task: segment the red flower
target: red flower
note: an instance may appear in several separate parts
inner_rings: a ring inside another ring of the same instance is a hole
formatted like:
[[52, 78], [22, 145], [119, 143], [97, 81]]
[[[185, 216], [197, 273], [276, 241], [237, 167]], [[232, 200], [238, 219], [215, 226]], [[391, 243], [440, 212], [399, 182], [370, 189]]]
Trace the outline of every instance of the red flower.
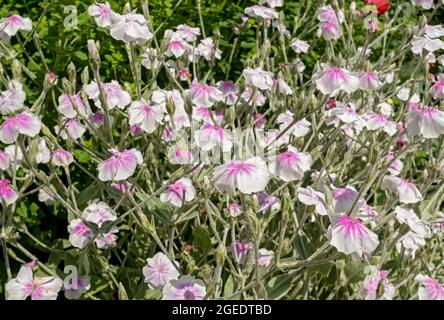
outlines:
[[369, 5], [374, 5], [377, 7], [378, 15], [381, 15], [388, 11], [390, 7], [389, 0], [366, 0], [366, 4]]

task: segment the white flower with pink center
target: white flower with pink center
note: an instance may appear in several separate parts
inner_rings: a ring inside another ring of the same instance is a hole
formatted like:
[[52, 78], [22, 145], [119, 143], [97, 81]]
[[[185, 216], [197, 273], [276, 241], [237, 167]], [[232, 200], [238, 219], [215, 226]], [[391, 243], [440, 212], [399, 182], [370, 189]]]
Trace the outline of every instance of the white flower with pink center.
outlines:
[[129, 110], [129, 117], [130, 115], [129, 124], [132, 125], [139, 125], [142, 129], [148, 133], [151, 133], [155, 131], [159, 124], [161, 124], [165, 116], [166, 112], [165, 106], [160, 104], [154, 104], [144, 100], [136, 101], [131, 104]]
[[394, 285], [389, 283], [388, 277], [389, 271], [385, 270], [379, 270], [374, 267], [370, 267], [370, 271], [366, 278], [364, 279], [361, 290], [361, 296], [366, 300], [392, 300], [395, 293], [395, 289]]
[[192, 164], [194, 160], [192, 152], [186, 147], [185, 146], [175, 145], [176, 146], [172, 146], [169, 150], [168, 157], [170, 163], [175, 164], [185, 165], [188, 164]]
[[5, 115], [10, 113], [15, 112], [23, 108], [26, 96], [25, 92], [23, 91], [23, 87], [21, 83], [16, 80], [11, 80], [8, 85], [8, 89], [0, 93], [0, 112]]
[[188, 178], [182, 178], [175, 182], [176, 183], [171, 184], [167, 187], [166, 191], [160, 195], [160, 200], [163, 202], [167, 202], [176, 207], [182, 207], [182, 205], [191, 201], [195, 199], [196, 191], [190, 179]]
[[416, 203], [423, 200], [423, 198], [420, 192], [414, 184], [408, 180], [395, 176], [386, 176], [383, 180], [381, 186], [384, 190], [385, 189], [389, 190], [395, 193], [399, 196], [399, 202], [407, 204], [412, 203]]
[[209, 123], [213, 121], [213, 119], [219, 124], [222, 122], [223, 118], [223, 114], [217, 114], [211, 111], [209, 108], [201, 106], [202, 107], [195, 107], [193, 108], [192, 119], [196, 121], [202, 121], [206, 123]]
[[258, 256], [259, 254], [258, 261], [258, 265], [263, 267], [267, 267], [270, 266], [271, 263], [274, 258], [274, 253], [272, 250], [268, 250], [264, 248], [262, 248], [258, 250]]
[[55, 276], [39, 277], [34, 275], [31, 267], [23, 265], [18, 272], [17, 277], [8, 281], [5, 286], [7, 300], [26, 300], [29, 296], [33, 300], [57, 300], [58, 292], [61, 290], [63, 283], [61, 279]]
[[69, 240], [70, 244], [77, 248], [81, 249], [85, 248], [88, 243], [94, 238], [94, 232], [81, 220], [83, 219], [72, 219], [68, 226]]
[[232, 203], [228, 205], [227, 206], [224, 211], [226, 216], [231, 217], [236, 217], [242, 214], [242, 206], [236, 203]]
[[115, 149], [111, 149], [110, 151], [112, 155], [106, 160], [102, 162], [98, 165], [99, 176], [98, 176], [101, 181], [114, 181], [125, 180], [132, 176], [137, 166], [143, 163], [143, 157], [140, 151], [134, 148], [120, 152]]
[[325, 21], [327, 22], [322, 22], [319, 29], [318, 34], [328, 41], [338, 39], [341, 35], [342, 34], [340, 25], [337, 24], [329, 21]]
[[367, 72], [362, 72], [358, 73], [359, 81], [359, 88], [362, 90], [369, 91], [373, 91], [377, 90], [381, 87], [382, 83], [379, 79], [378, 74], [377, 72], [365, 71]]
[[261, 5], [254, 5], [250, 7], [247, 7], [244, 11], [245, 14], [251, 17], [261, 18], [267, 20], [278, 18], [278, 13], [274, 10], [271, 8], [266, 7]]
[[396, 245], [396, 248], [399, 253], [403, 252], [405, 255], [410, 257], [413, 259], [415, 258], [416, 252], [418, 248], [426, 245], [426, 242], [424, 238], [418, 235], [414, 232], [412, 231], [408, 231], [405, 235], [400, 238]]
[[90, 282], [90, 277], [88, 276], [84, 276], [78, 275], [77, 277], [73, 278], [66, 278], [64, 282], [64, 286], [65, 296], [66, 298], [71, 300], [75, 299], [79, 299], [85, 292], [89, 291], [90, 287], [91, 287]]
[[152, 102], [156, 104], [162, 105], [162, 107], [166, 109], [167, 108], [167, 104], [172, 104], [176, 110], [181, 109], [179, 110], [184, 110], [184, 108], [185, 104], [182, 96], [179, 91], [174, 89], [175, 90], [155, 90], [152, 95], [151, 98]]
[[142, 45], [149, 40], [153, 38], [153, 34], [149, 30], [147, 23], [143, 15], [134, 13], [129, 13], [124, 15], [116, 14], [112, 14], [111, 19], [110, 34], [114, 39], [123, 41], [128, 44], [137, 44]]
[[225, 192], [232, 195], [236, 189], [245, 194], [249, 194], [259, 192], [264, 190], [269, 182], [270, 176], [266, 163], [259, 157], [254, 157], [247, 160], [234, 160], [226, 163], [215, 168], [212, 179], [217, 190], [221, 192]]
[[354, 254], [360, 257], [371, 254], [376, 249], [379, 244], [378, 236], [366, 227], [361, 220], [346, 215], [342, 215], [337, 220], [335, 224], [330, 231], [330, 244], [336, 248], [340, 252], [347, 254]]
[[422, 274], [418, 274], [415, 278], [416, 281], [420, 282], [422, 286], [418, 290], [418, 296], [419, 300], [444, 300], [444, 286], [441, 284], [436, 280], [430, 277], [426, 276]]
[[6, 179], [1, 179], [0, 182], [0, 199], [5, 203], [8, 205], [15, 203], [18, 198], [18, 195], [11, 184], [10, 180]]
[[227, 152], [231, 150], [233, 146], [233, 138], [230, 132], [217, 125], [209, 123], [205, 123], [200, 129], [196, 131], [194, 136], [196, 144], [198, 147], [205, 151], [209, 151], [217, 146], [221, 148], [222, 152]]
[[192, 27], [185, 24], [181, 24], [176, 27], [177, 33], [177, 34], [185, 40], [189, 42], [194, 42], [200, 34], [200, 29], [196, 27]]
[[176, 280], [179, 278], [180, 274], [177, 268], [179, 264], [177, 261], [171, 261], [164, 253], [158, 252], [152, 257], [147, 259], [147, 265], [142, 269], [144, 277], [144, 282], [149, 284], [147, 285], [152, 289], [161, 289], [168, 283], [172, 280]]
[[411, 134], [416, 135], [420, 133], [425, 138], [436, 138], [440, 136], [438, 135], [444, 134], [444, 112], [434, 107], [422, 107], [418, 109], [410, 109], [406, 116], [407, 120], [406, 122], [407, 128]]
[[82, 215], [86, 220], [96, 224], [100, 227], [101, 227], [104, 222], [109, 221], [115, 221], [117, 218], [117, 216], [107, 204], [103, 202], [97, 202], [99, 203], [94, 203], [89, 205], [88, 207], [84, 209]]
[[312, 163], [312, 158], [310, 154], [303, 152], [299, 152], [295, 147], [289, 146], [287, 151], [283, 152], [278, 155], [271, 161], [269, 166], [270, 172], [281, 179], [286, 182], [299, 180], [303, 178], [305, 172], [309, 170]]
[[354, 187], [350, 186], [346, 186], [345, 188], [336, 188], [333, 192], [334, 209], [335, 213], [349, 212], [352, 208], [356, 201], [355, 209], [359, 209], [364, 201], [361, 197], [358, 201], [356, 198], [358, 197], [358, 193]]
[[52, 161], [55, 166], [60, 166], [67, 167], [74, 161], [73, 157], [71, 153], [61, 148], [59, 148], [54, 151]]
[[190, 95], [192, 100], [192, 103], [197, 106], [203, 106], [209, 108], [214, 104], [218, 102], [223, 100], [223, 96], [221, 91], [215, 87], [209, 85], [201, 84], [197, 82], [194, 82], [190, 91]]
[[213, 58], [218, 60], [221, 59], [221, 53], [222, 53], [220, 49], [215, 47], [214, 43], [212, 38], [208, 37], [208, 38], [202, 40], [199, 44], [196, 49], [197, 54], [203, 57], [208, 61], [211, 61]]
[[[439, 73], [437, 81], [435, 82], [431, 88], [431, 90], [433, 94], [434, 99], [444, 99], [444, 73], [440, 74]], [[1, 102], [0, 104], [1, 106]]]
[[304, 204], [310, 206], [315, 206], [315, 212], [323, 216], [328, 215], [329, 211], [330, 211], [327, 204], [325, 200], [325, 195], [322, 193], [313, 189], [312, 187], [308, 186], [309, 187], [305, 188], [300, 187], [298, 190], [298, 199]]
[[380, 114], [370, 111], [364, 115], [364, 117], [367, 129], [374, 131], [376, 130], [380, 130], [380, 129], [387, 133], [389, 136], [393, 136], [397, 131], [397, 123], [393, 121], [390, 121], [386, 115]]
[[396, 160], [394, 156], [392, 153], [388, 153], [384, 158], [383, 156], [383, 160], [384, 160], [391, 164], [390, 165], [388, 169], [391, 175], [395, 175], [395, 176], [400, 174], [404, 166], [401, 160], [397, 159]]
[[22, 134], [30, 137], [34, 137], [40, 132], [41, 128], [41, 122], [39, 118], [32, 114], [27, 112], [23, 112], [13, 117], [4, 117], [4, 121], [0, 127], [0, 141], [6, 144], [11, 144], [15, 142], [20, 134]]
[[307, 53], [310, 46], [309, 45], [306, 41], [301, 40], [297, 38], [293, 38], [290, 44], [290, 48], [297, 53]]
[[86, 131], [86, 127], [80, 123], [77, 119], [73, 118], [73, 119], [66, 118], [61, 120], [61, 126], [55, 126], [55, 132], [59, 134], [62, 138], [66, 140], [69, 138], [75, 140], [77, 140], [83, 136], [83, 135]]
[[27, 31], [31, 31], [32, 29], [32, 23], [31, 19], [27, 18], [24, 18], [18, 15], [13, 15], [8, 17], [7, 17], [0, 20], [0, 38], [10, 39], [10, 37], [15, 36], [17, 32], [22, 30]]
[[198, 279], [196, 280], [194, 277], [186, 275], [187, 276], [182, 276], [176, 280], [172, 280], [165, 285], [162, 291], [163, 295], [162, 300], [203, 300], [206, 296], [206, 289], [205, 284], [202, 280]]
[[88, 8], [88, 14], [93, 17], [94, 17], [96, 24], [100, 27], [102, 27], [107, 28], [111, 26], [112, 21], [112, 17], [114, 14], [108, 2], [104, 2], [106, 3], [99, 3], [91, 5]]
[[[373, 219], [377, 216], [378, 216], [378, 212], [375, 209], [375, 208], [368, 204], [364, 202], [363, 202], [361, 206], [359, 208], [358, 214], [358, 218], [363, 221], [365, 221]], [[372, 221], [371, 224], [374, 224], [374, 221]]]
[[247, 85], [255, 87], [261, 90], [271, 90], [271, 89], [273, 85], [273, 76], [271, 72], [265, 71], [259, 67], [255, 68], [247, 68], [243, 70], [242, 74], [245, 79], [245, 82]]
[[312, 79], [316, 84], [317, 88], [325, 95], [333, 96], [337, 95], [341, 90], [349, 94], [353, 93], [358, 89], [359, 85], [359, 79], [354, 75], [346, 69], [335, 67], [323, 66], [323, 68], [313, 75]]
[[[102, 83], [102, 89], [104, 92], [106, 98], [106, 102], [108, 109], [112, 109], [116, 107], [120, 109], [124, 109], [127, 105], [131, 103], [131, 97], [129, 93], [121, 88], [120, 84], [117, 81], [113, 80], [108, 83]], [[102, 108], [99, 97], [100, 93], [100, 89], [95, 81], [93, 81], [89, 84], [84, 86], [84, 90], [88, 95], [89, 99], [94, 100], [96, 106]]]
[[415, 212], [411, 209], [407, 209], [397, 206], [395, 209], [395, 217], [400, 223], [404, 223], [409, 226], [409, 228], [419, 236], [424, 238], [431, 237], [431, 230], [429, 226], [424, 223], [421, 219], [419, 219]]
[[192, 50], [191, 46], [182, 38], [180, 33], [176, 32], [172, 32], [171, 30], [166, 30], [164, 38], [167, 39], [167, 47], [165, 53], [166, 56], [169, 57], [173, 56], [177, 58], [181, 57], [190, 50]]

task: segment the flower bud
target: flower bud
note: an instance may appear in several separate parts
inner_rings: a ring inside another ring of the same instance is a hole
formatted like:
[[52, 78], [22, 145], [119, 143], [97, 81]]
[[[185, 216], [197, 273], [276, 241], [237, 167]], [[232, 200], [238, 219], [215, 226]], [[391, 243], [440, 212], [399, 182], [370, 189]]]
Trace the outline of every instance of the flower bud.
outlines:
[[12, 65], [12, 70], [13, 78], [16, 79], [20, 79], [20, 78], [22, 74], [22, 69], [20, 63], [17, 59], [14, 59]]
[[71, 62], [70, 62], [67, 68], [67, 71], [72, 87], [74, 90], [75, 92], [76, 82], [76, 70], [75, 65]]
[[69, 96], [70, 96], [74, 93], [72, 93], [72, 88], [71, 84], [69, 80], [65, 78], [63, 78], [62, 81], [62, 86], [65, 93]]
[[81, 75], [81, 80], [83, 85], [85, 85], [89, 83], [89, 72], [88, 67], [85, 67], [82, 72]]
[[91, 60], [91, 64], [94, 70], [98, 70], [100, 66], [100, 56], [98, 51], [97, 44], [91, 39], [87, 41], [87, 45], [90, 59]]

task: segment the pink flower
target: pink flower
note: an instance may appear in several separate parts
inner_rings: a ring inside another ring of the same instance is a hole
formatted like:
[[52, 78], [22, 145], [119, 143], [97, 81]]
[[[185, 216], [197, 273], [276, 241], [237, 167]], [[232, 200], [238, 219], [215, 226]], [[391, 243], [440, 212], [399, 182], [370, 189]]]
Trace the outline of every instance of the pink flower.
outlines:
[[338, 219], [330, 231], [330, 244], [338, 249], [338, 251], [347, 254], [354, 254], [361, 257], [365, 254], [371, 254], [379, 244], [379, 241], [377, 235], [367, 228], [364, 225], [361, 220], [345, 215], [341, 215]]
[[386, 176], [383, 180], [381, 186], [383, 189], [387, 189], [398, 194], [400, 202], [407, 204], [412, 203], [416, 203], [422, 200], [423, 198], [420, 192], [415, 185], [408, 180], [394, 176]]
[[23, 112], [13, 117], [4, 117], [5, 121], [3, 123], [0, 127], [0, 141], [6, 144], [10, 144], [14, 143], [17, 139], [19, 134], [23, 134], [30, 137], [34, 137], [40, 132], [41, 128], [41, 121], [37, 117], [30, 113], [26, 112]]
[[407, 128], [411, 134], [416, 135], [421, 133], [424, 138], [435, 138], [439, 137], [439, 135], [444, 133], [444, 112], [434, 107], [423, 107], [419, 109], [410, 109], [407, 114], [406, 119], [407, 117]]
[[15, 36], [17, 32], [21, 30], [30, 31], [32, 30], [32, 21], [28, 18], [24, 18], [18, 15], [13, 15], [8, 17], [7, 17], [0, 20], [0, 38], [10, 39], [10, 37]]
[[196, 144], [200, 148], [205, 151], [209, 151], [217, 146], [221, 147], [222, 152], [226, 152], [230, 151], [233, 145], [233, 139], [231, 133], [227, 130], [225, 130], [220, 126], [209, 123], [205, 123], [199, 130], [196, 130], [194, 137]]
[[260, 91], [255, 91], [255, 92], [250, 88], [246, 88], [242, 94], [241, 93], [241, 98], [250, 106], [256, 105], [257, 106], [264, 106], [267, 100], [267, 97], [263, 95]]
[[208, 85], [197, 83], [199, 82], [194, 82], [191, 89], [190, 94], [192, 98], [192, 103], [197, 106], [203, 106], [209, 108], [214, 104], [218, 102], [223, 100], [222, 92], [215, 87]]
[[418, 289], [418, 294], [419, 300], [444, 300], [444, 286], [441, 284], [436, 280], [427, 276], [420, 274], [418, 274], [415, 278], [415, 280], [421, 283], [422, 285], [423, 286]]
[[148, 133], [152, 133], [162, 122], [166, 113], [165, 105], [158, 105], [150, 103], [144, 100], [140, 101], [136, 101], [132, 103], [129, 109], [129, 114], [130, 118], [129, 121], [130, 125], [139, 125], [142, 129]]
[[245, 14], [251, 17], [257, 17], [262, 18], [268, 20], [276, 18], [278, 18], [278, 15], [276, 11], [270, 8], [260, 5], [254, 5], [250, 7], [247, 7], [244, 11]]
[[407, 209], [397, 206], [395, 209], [395, 214], [396, 218], [400, 223], [404, 223], [408, 225], [410, 229], [414, 232], [419, 236], [425, 238], [431, 236], [431, 230], [429, 226], [428, 226], [420, 219], [418, 217], [412, 209]]
[[329, 21], [325, 21], [327, 22], [322, 22], [320, 26], [319, 33], [324, 39], [328, 41], [332, 40], [337, 39], [341, 36], [342, 32], [341, 31], [340, 25], [337, 24]]
[[160, 195], [160, 200], [163, 202], [168, 202], [172, 205], [176, 207], [182, 207], [183, 204], [192, 201], [195, 197], [196, 191], [189, 178], [182, 178], [170, 185], [169, 185], [166, 191]]
[[13, 204], [18, 199], [18, 195], [11, 184], [10, 180], [6, 179], [1, 179], [0, 182], [0, 198], [5, 204], [9, 205]]
[[128, 44], [137, 44], [142, 45], [149, 40], [152, 39], [153, 35], [149, 30], [147, 23], [143, 15], [134, 13], [129, 13], [124, 15], [116, 14], [112, 14], [111, 19], [110, 34], [114, 39], [123, 41]]
[[172, 280], [176, 280], [179, 278], [180, 274], [174, 264], [178, 267], [178, 263], [175, 261], [172, 262], [164, 253], [158, 252], [151, 258], [147, 258], [147, 265], [143, 269], [143, 274], [145, 278], [144, 282], [148, 283], [148, 286], [152, 289], [157, 289], [162, 288], [168, 283]]
[[331, 22], [337, 24], [341, 24], [343, 20], [343, 14], [340, 10], [339, 15], [338, 15], [331, 5], [330, 5], [319, 8], [317, 12], [317, 17], [320, 22]]
[[74, 278], [69, 278], [65, 279], [64, 283], [65, 297], [68, 299], [79, 299], [85, 292], [89, 291], [90, 287], [91, 287], [90, 282], [90, 277], [88, 276], [82, 276], [78, 275], [78, 276], [73, 279]]
[[397, 159], [394, 159], [394, 157], [392, 153], [389, 153], [383, 158], [386, 162], [387, 160], [390, 164], [389, 168], [388, 169], [391, 175], [395, 175], [395, 176], [400, 174], [404, 166], [401, 160]]
[[176, 110], [177, 111], [182, 109], [185, 113], [184, 106], [185, 104], [183, 99], [179, 91], [174, 89], [175, 90], [155, 90], [151, 96], [151, 100], [156, 104], [160, 104], [163, 108], [167, 109], [167, 104], [169, 104], [173, 105]]
[[271, 262], [274, 258], [274, 252], [270, 250], [264, 249], [266, 248], [262, 248], [258, 250], [259, 257], [258, 260], [258, 264], [259, 266], [268, 267], [271, 263]]
[[8, 170], [11, 164], [11, 158], [9, 154], [5, 151], [0, 151], [0, 170]]
[[227, 81], [222, 81], [218, 82], [218, 87], [221, 92], [222, 90], [223, 96], [223, 100], [225, 104], [229, 105], [233, 105], [237, 102], [238, 98], [238, 93], [239, 89], [233, 82]]
[[21, 83], [15, 80], [11, 80], [8, 85], [9, 89], [0, 93], [0, 112], [5, 115], [10, 113], [15, 112], [23, 108], [26, 96], [25, 92], [23, 91], [23, 87]]
[[88, 8], [88, 14], [93, 17], [94, 17], [96, 22], [99, 27], [102, 27], [107, 28], [111, 26], [112, 21], [112, 17], [114, 14], [108, 2], [104, 2], [106, 3], [99, 3], [91, 5]]
[[336, 67], [332, 67], [324, 66], [323, 69], [314, 74], [312, 78], [316, 84], [318, 89], [325, 95], [336, 96], [340, 90], [350, 94], [357, 90], [359, 86], [359, 79], [354, 75], [350, 72], [345, 69], [340, 68]]
[[[440, 74], [439, 76], [438, 74], [438, 79], [433, 85], [431, 88], [431, 90], [433, 94], [434, 99], [444, 99], [444, 74]], [[1, 106], [1, 102], [0, 104]]]
[[287, 151], [283, 152], [278, 155], [271, 161], [269, 166], [270, 172], [277, 176], [281, 179], [286, 182], [299, 180], [303, 178], [305, 172], [309, 170], [312, 163], [312, 158], [310, 154], [303, 152], [299, 152], [295, 147], [289, 146]]
[[203, 300], [206, 295], [206, 289], [205, 285], [203, 281], [198, 279], [196, 280], [191, 276], [185, 275], [187, 276], [182, 276], [177, 280], [172, 280], [165, 285], [162, 291], [163, 295], [162, 300]]
[[231, 195], [236, 189], [245, 194], [250, 194], [264, 190], [270, 178], [270, 174], [264, 161], [258, 157], [254, 157], [247, 160], [234, 160], [219, 166], [215, 168], [212, 179], [217, 190], [221, 192], [226, 192]]
[[273, 85], [272, 73], [267, 71], [262, 70], [260, 67], [256, 67], [258, 68], [247, 68], [243, 70], [242, 75], [244, 76], [246, 84], [257, 88], [261, 90], [271, 90], [271, 89]]
[[[302, 137], [306, 135], [310, 130], [311, 124], [309, 121], [304, 118], [295, 123], [291, 128], [287, 130], [287, 133], [294, 135], [296, 137]], [[285, 113], [280, 113], [276, 120], [276, 121], [279, 125], [280, 123], [279, 129], [282, 131], [286, 129], [294, 120], [294, 114], [290, 111], [287, 110]]]
[[69, 240], [72, 246], [73, 246], [80, 249], [83, 249], [93, 237], [94, 235], [93, 231], [81, 220], [83, 219], [72, 219], [68, 226]]
[[[110, 110], [116, 107], [120, 109], [124, 109], [127, 105], [131, 103], [131, 98], [130, 94], [126, 91], [121, 89], [120, 85], [117, 81], [113, 80], [108, 83], [102, 83], [102, 89], [106, 97], [107, 106]], [[88, 95], [89, 99], [94, 100], [96, 106], [102, 108], [99, 98], [100, 90], [96, 82], [93, 81], [89, 84], [84, 86], [84, 90]]]
[[236, 240], [231, 249], [234, 256], [237, 262], [241, 265], [245, 264], [246, 263], [249, 256], [253, 249], [253, 244], [250, 242], [246, 241], [242, 241]]
[[32, 267], [22, 266], [18, 272], [17, 277], [7, 282], [5, 288], [7, 295], [7, 300], [24, 300], [30, 296], [32, 300], [57, 300], [58, 292], [61, 290], [63, 283], [61, 279], [55, 276], [43, 277], [38, 277], [33, 275]]
[[298, 190], [298, 197], [299, 201], [300, 201], [306, 205], [314, 205], [315, 207], [315, 211], [320, 215], [328, 215], [328, 208], [327, 203], [326, 203], [324, 194], [315, 190], [309, 186], [306, 188], [302, 188], [301, 186]]
[[387, 278], [389, 271], [385, 270], [378, 270], [373, 267], [363, 282], [361, 292], [362, 297], [366, 300], [392, 300], [395, 293], [395, 289], [394, 285], [390, 284]]
[[53, 164], [56, 166], [62, 166], [67, 167], [74, 161], [73, 157], [71, 153], [61, 148], [59, 148], [55, 150], [53, 154]]
[[328, 124], [334, 124], [338, 126], [341, 120], [344, 123], [349, 124], [359, 120], [359, 116], [356, 111], [354, 104], [352, 103], [345, 104], [340, 102], [336, 102], [335, 106], [327, 111], [328, 118], [326, 122]]
[[196, 27], [196, 28], [191, 27], [185, 24], [181, 24], [176, 27], [177, 33], [177, 34], [185, 40], [189, 42], [194, 42], [200, 34], [200, 29]]
[[132, 176], [137, 166], [143, 163], [143, 157], [140, 151], [134, 148], [129, 150], [125, 150], [121, 152], [115, 149], [111, 149], [110, 152], [113, 154], [108, 159], [102, 162], [98, 165], [99, 177], [100, 181], [107, 181], [112, 180], [114, 181], [125, 180], [131, 176]]
[[379, 88], [382, 84], [378, 77], [378, 73], [376, 72], [362, 72], [358, 74], [359, 80], [359, 88], [362, 90], [369, 91], [373, 91], [379, 89]]
[[224, 211], [227, 216], [231, 217], [235, 217], [239, 216], [242, 212], [243, 211], [241, 205], [240, 205], [236, 203], [232, 203], [227, 206], [227, 207]]
[[[84, 103], [82, 97], [78, 94], [71, 95], [70, 99], [67, 95], [63, 94], [63, 95], [59, 96], [58, 100], [59, 104], [57, 108], [58, 111], [64, 116], [68, 118], [75, 118], [77, 115], [77, 110], [79, 111], [81, 115], [86, 116], [86, 108]], [[75, 108], [73, 105], [74, 102]]]

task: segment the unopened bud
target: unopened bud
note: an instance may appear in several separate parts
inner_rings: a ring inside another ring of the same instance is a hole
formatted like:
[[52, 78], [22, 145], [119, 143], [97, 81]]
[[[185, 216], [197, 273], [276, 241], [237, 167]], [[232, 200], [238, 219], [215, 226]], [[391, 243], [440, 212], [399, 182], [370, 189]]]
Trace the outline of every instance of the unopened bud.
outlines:
[[69, 80], [65, 78], [63, 78], [62, 81], [62, 86], [65, 93], [69, 96], [73, 95], [72, 94], [72, 88], [71, 84]]
[[19, 79], [21, 78], [22, 70], [20, 63], [17, 59], [14, 59], [12, 65], [12, 70], [13, 78], [15, 79]]
[[75, 91], [76, 83], [76, 70], [75, 66], [71, 61], [68, 66], [67, 71], [72, 87]]
[[82, 84], [86, 85], [87, 84], [89, 83], [89, 72], [88, 67], [85, 67], [82, 72], [81, 74], [81, 78]]
[[36, 49], [40, 51], [41, 49], [41, 45], [40, 38], [38, 32], [34, 32], [33, 37], [34, 44], [36, 48]]
[[95, 70], [98, 70], [100, 65], [100, 56], [98, 50], [97, 45], [94, 41], [94, 40], [89, 39], [87, 42], [88, 51], [92, 66]]

